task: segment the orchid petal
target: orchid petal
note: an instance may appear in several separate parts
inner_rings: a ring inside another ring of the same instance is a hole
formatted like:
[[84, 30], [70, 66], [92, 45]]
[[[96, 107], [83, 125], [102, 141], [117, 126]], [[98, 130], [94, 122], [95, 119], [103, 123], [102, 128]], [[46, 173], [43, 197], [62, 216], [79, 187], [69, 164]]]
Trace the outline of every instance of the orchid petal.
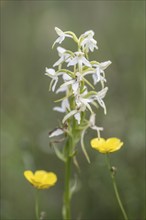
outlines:
[[53, 67], [60, 65], [64, 60], [62, 56], [60, 59], [53, 64]]
[[104, 70], [112, 63], [109, 59], [109, 61], [106, 61], [99, 64], [102, 70]]
[[74, 116], [74, 117], [77, 121], [79, 125], [80, 123], [81, 117], [80, 112], [77, 112]]
[[73, 110], [67, 114], [63, 119], [62, 121], [64, 124], [65, 121], [76, 113], [77, 113], [77, 110]]
[[79, 85], [78, 81], [75, 81], [72, 85], [73, 93], [75, 94], [77, 91], [79, 87]]
[[84, 57], [82, 57], [82, 60], [83, 64], [89, 67], [91, 67], [91, 65], [89, 61]]
[[67, 65], [69, 68], [69, 66], [73, 66], [77, 64], [78, 62], [78, 58], [77, 57], [73, 57], [75, 58], [71, 59]]
[[49, 137], [52, 138], [50, 137], [58, 136], [64, 133], [64, 131], [60, 128], [58, 128], [53, 131], [49, 133]]
[[57, 78], [54, 83], [52, 87], [52, 91], [54, 92], [58, 81], [58, 78]]

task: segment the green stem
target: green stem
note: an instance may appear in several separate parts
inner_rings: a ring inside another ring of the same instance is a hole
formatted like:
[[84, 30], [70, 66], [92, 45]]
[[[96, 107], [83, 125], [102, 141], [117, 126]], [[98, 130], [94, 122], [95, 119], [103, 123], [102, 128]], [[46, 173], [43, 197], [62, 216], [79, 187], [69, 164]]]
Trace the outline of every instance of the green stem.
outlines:
[[109, 169], [112, 181], [115, 193], [118, 203], [124, 218], [124, 220], [128, 220], [128, 217], [125, 210], [120, 197], [119, 194], [117, 187], [116, 181], [115, 178], [115, 174], [113, 170], [112, 172], [112, 167], [110, 161], [109, 155], [107, 153], [106, 156], [106, 161], [108, 166], [108, 170]]
[[70, 150], [72, 146], [71, 145], [71, 138], [69, 138], [65, 147], [66, 153], [65, 171], [65, 184], [64, 199], [63, 214], [63, 216], [64, 220], [69, 220], [71, 219], [70, 204], [70, 185], [71, 169], [71, 159], [72, 159], [70, 155]]
[[39, 191], [37, 188], [35, 194], [36, 194], [35, 201], [35, 207], [36, 219], [39, 220], [40, 219], [39, 216]]
[[68, 157], [68, 158], [65, 165], [65, 170], [66, 168], [65, 175], [65, 198], [64, 196], [65, 200], [65, 218], [63, 219], [67, 220], [71, 219], [70, 206], [70, 176], [71, 172], [69, 171], [71, 171], [70, 168], [71, 162], [71, 158]]

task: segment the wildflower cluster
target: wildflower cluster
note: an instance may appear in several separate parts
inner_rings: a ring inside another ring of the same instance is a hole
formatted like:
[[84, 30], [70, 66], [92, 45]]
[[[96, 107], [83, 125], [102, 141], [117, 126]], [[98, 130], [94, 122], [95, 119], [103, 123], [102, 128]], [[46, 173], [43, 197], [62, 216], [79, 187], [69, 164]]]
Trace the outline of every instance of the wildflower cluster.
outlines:
[[[63, 126], [52, 131], [49, 136], [51, 137], [60, 135], [66, 132], [69, 134], [73, 134], [72, 126], [73, 127], [77, 126], [80, 131], [81, 142], [83, 148], [83, 139], [86, 129], [90, 127], [92, 129], [97, 131], [98, 137], [100, 137], [100, 132], [104, 129], [95, 125], [95, 114], [93, 108], [97, 108], [101, 105], [106, 115], [106, 106], [103, 100], [106, 94], [108, 89], [105, 85], [106, 79], [104, 70], [111, 64], [111, 61], [100, 62], [93, 60], [89, 61], [89, 52], [93, 52], [95, 48], [98, 49], [97, 42], [94, 38], [94, 32], [91, 30], [87, 31], [78, 38], [73, 32], [68, 31], [64, 32], [56, 27], [55, 29], [58, 36], [57, 40], [54, 42], [53, 46], [58, 43], [61, 44], [65, 38], [71, 38], [77, 45], [77, 51], [73, 52], [69, 50], [59, 46], [57, 48], [59, 59], [54, 63], [53, 68], [46, 68], [46, 73], [44, 74], [51, 78], [50, 89], [57, 94], [60, 93], [66, 93], [61, 100], [61, 106], [54, 107], [54, 110], [65, 114], [62, 121]], [[61, 78], [62, 84], [56, 89], [59, 78]], [[96, 85], [100, 83], [102, 88], [97, 92]], [[87, 120], [86, 116], [86, 112], [89, 112], [89, 119]], [[90, 78], [91, 75], [92, 79], [92, 84], [86, 77]], [[74, 122], [74, 126], [70, 125]], [[76, 143], [79, 139], [78, 137]]]

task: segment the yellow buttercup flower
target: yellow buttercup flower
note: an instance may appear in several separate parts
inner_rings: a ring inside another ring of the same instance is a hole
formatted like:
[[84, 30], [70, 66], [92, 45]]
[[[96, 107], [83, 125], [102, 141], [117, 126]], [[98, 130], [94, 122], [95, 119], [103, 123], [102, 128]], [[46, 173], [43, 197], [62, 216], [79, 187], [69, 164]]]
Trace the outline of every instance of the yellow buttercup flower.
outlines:
[[92, 139], [90, 143], [91, 143], [91, 147], [97, 150], [101, 153], [110, 153], [118, 150], [122, 147], [123, 143], [124, 142], [119, 141], [121, 140], [117, 138], [110, 138], [106, 140], [103, 138], [96, 138]]
[[28, 170], [24, 172], [24, 175], [25, 177], [35, 188], [40, 189], [45, 189], [49, 188], [55, 184], [57, 180], [57, 175], [52, 172], [47, 172], [43, 170], [39, 170], [34, 173], [32, 171]]

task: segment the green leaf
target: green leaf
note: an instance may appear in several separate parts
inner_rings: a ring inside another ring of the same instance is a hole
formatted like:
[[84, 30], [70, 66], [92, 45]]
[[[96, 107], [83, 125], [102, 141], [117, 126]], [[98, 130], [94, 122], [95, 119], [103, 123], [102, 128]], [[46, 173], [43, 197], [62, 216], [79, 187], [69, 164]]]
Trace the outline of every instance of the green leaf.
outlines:
[[80, 173], [80, 170], [81, 172], [80, 167], [77, 160], [76, 156], [73, 157], [73, 162], [74, 164], [77, 168]]
[[78, 183], [77, 175], [75, 175], [74, 183], [73, 184], [73, 180], [70, 187], [70, 199], [71, 199], [74, 193], [77, 192], [79, 187], [77, 186], [79, 186]]
[[66, 159], [63, 153], [63, 152], [60, 151], [57, 147], [53, 145], [54, 150], [58, 158], [64, 162], [66, 162]]

